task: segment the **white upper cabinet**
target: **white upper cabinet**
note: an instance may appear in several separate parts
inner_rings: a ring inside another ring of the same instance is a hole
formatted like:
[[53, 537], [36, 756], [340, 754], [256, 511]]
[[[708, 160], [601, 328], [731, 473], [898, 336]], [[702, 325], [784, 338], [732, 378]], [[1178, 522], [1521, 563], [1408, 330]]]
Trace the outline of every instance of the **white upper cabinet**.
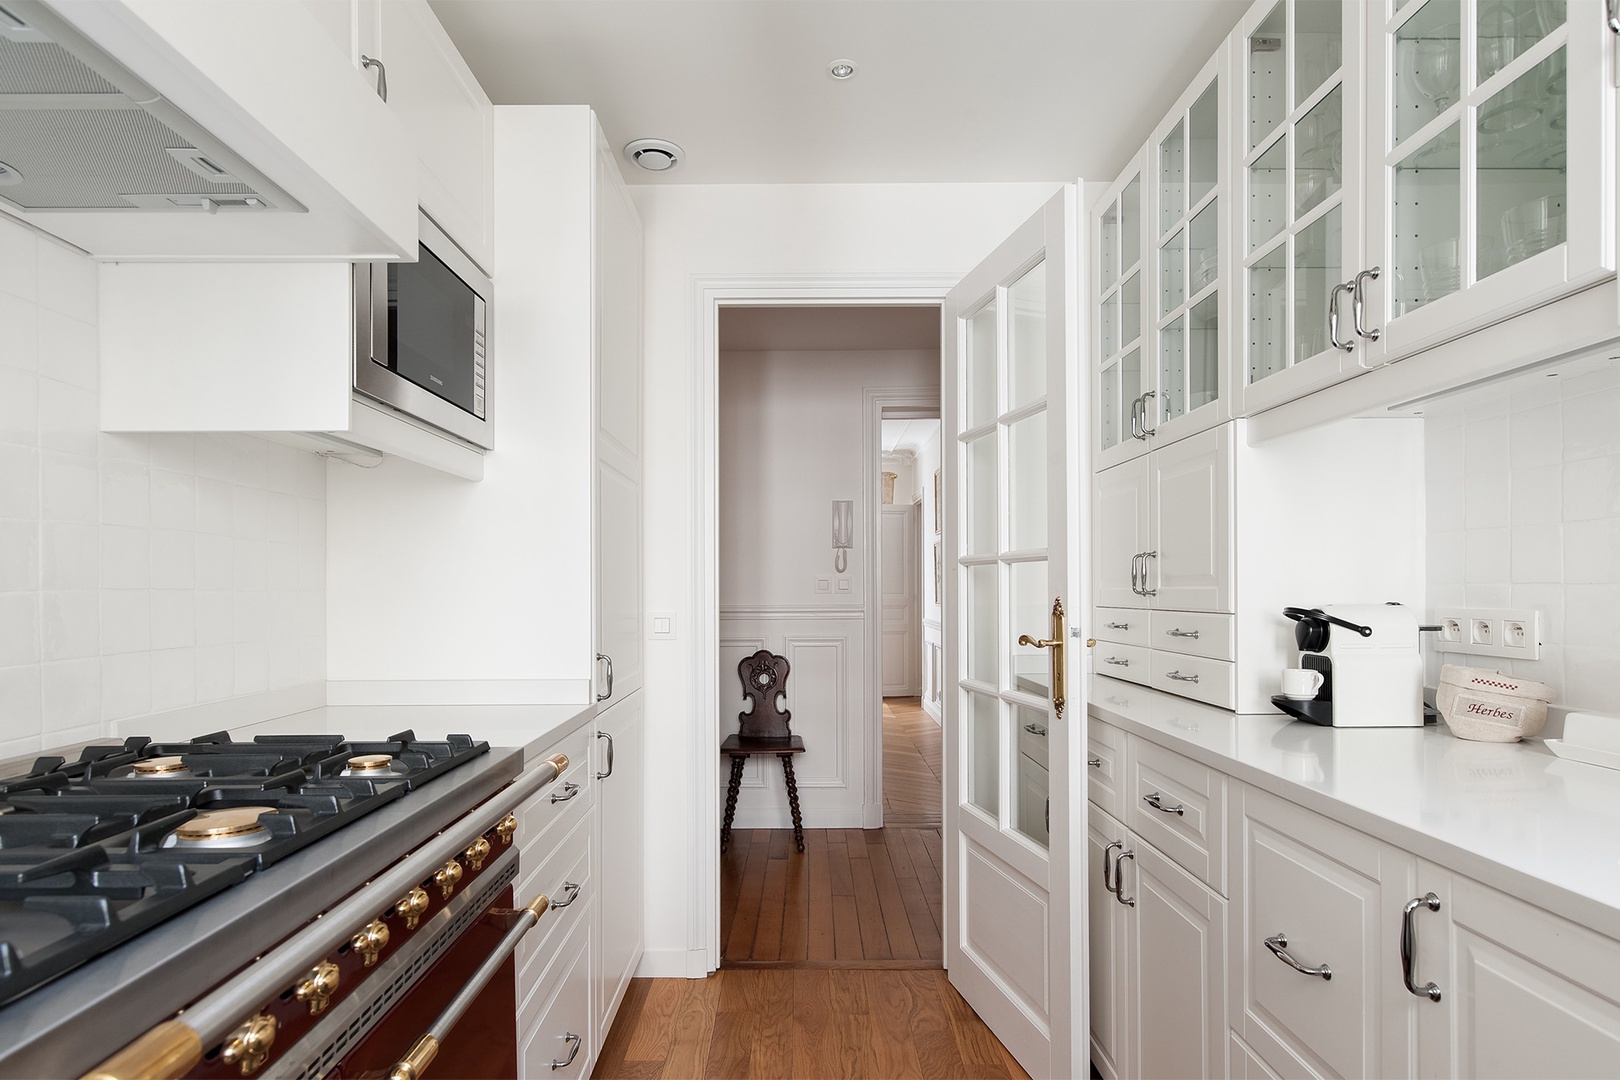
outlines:
[[[55, 114], [45, 119], [54, 138], [28, 147], [4, 138], [8, 165], [43, 182], [72, 161], [114, 175], [113, 198], [77, 209], [51, 209], [50, 197], [28, 202], [23, 188], [8, 188], [20, 217], [104, 260], [298, 259], [337, 260], [412, 258], [416, 249], [416, 185], [410, 140], [399, 120], [355, 75], [319, 20], [303, 5], [259, 2], [216, 3], [205, 0], [119, 0], [101, 3], [16, 4], [16, 17], [35, 29], [7, 33], [38, 33], [112, 79], [92, 78], [91, 93], [60, 94], [50, 83], [16, 97], [7, 115], [25, 120], [33, 115], [26, 98], [56, 93]], [[152, 171], [133, 168], [137, 148], [111, 145], [104, 129], [78, 121], [89, 114], [140, 117], [144, 125], [160, 125], [161, 147], [196, 146], [221, 157], [226, 170], [209, 178], [219, 189], [196, 195], [197, 179], [182, 170], [154, 180]], [[235, 181], [234, 167], [268, 180], [274, 194], [255, 202], [240, 195], [259, 188]], [[53, 68], [59, 75], [77, 62], [64, 60]], [[162, 210], [126, 208], [147, 203], [167, 206]]]
[[1603, 4], [1583, 0], [1384, 0], [1366, 5], [1368, 52], [1367, 254], [1355, 306], [1363, 309], [1356, 354], [1366, 364], [1388, 362], [1602, 280], [1613, 268], [1611, 92], [1608, 88], [1611, 42]]
[[1247, 13], [1234, 36], [1238, 159], [1235, 213], [1241, 252], [1241, 352], [1237, 371], [1243, 414], [1260, 411], [1348, 376], [1357, 370], [1351, 307], [1342, 283], [1362, 265], [1362, 5], [1342, 0], [1263, 0]]
[[1098, 437], [1096, 468], [1101, 469], [1147, 450], [1146, 439], [1138, 418], [1148, 377], [1144, 367], [1145, 328], [1143, 294], [1146, 275], [1143, 161], [1139, 154], [1103, 199], [1093, 226], [1094, 250], [1098, 251], [1096, 326]]

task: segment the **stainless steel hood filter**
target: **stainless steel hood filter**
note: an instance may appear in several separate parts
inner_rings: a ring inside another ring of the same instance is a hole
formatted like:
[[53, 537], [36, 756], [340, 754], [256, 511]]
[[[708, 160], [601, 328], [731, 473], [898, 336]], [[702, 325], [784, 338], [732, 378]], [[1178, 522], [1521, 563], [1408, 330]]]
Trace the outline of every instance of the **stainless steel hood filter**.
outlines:
[[81, 211], [133, 212], [152, 211], [304, 211], [304, 207], [37, 0], [7, 0], [0, 4], [0, 204], [22, 212]]

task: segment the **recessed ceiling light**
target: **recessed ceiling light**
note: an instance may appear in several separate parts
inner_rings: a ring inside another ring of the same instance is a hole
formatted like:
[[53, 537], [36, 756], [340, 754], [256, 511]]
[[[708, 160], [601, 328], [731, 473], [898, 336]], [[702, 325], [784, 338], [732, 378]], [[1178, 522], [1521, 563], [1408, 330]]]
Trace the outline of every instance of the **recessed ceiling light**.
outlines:
[[831, 78], [842, 81], [852, 78], [857, 73], [857, 68], [854, 62], [848, 59], [838, 59], [828, 63], [827, 72]]
[[629, 160], [647, 171], [662, 172], [671, 170], [684, 161], [685, 155], [683, 150], [676, 144], [667, 140], [651, 138], [635, 140], [625, 145], [623, 153]]

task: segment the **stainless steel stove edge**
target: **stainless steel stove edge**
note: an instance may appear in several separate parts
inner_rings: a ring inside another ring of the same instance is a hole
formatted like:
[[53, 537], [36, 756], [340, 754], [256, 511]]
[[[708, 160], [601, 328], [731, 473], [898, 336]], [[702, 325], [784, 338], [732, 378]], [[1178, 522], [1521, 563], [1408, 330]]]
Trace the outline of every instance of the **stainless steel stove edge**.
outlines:
[[7, 1006], [0, 1008], [0, 1077], [72, 1077], [80, 1075], [209, 990], [431, 836], [449, 822], [496, 795], [523, 770], [523, 751], [493, 747], [489, 753], [385, 806]]

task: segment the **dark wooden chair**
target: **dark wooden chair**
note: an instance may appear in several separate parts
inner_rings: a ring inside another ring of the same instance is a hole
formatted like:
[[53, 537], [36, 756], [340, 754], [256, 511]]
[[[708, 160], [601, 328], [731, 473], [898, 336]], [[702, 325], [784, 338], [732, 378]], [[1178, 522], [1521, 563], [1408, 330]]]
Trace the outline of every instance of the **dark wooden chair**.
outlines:
[[739, 662], [739, 670], [745, 701], [751, 708], [739, 713], [740, 730], [723, 741], [719, 750], [731, 758], [731, 769], [725, 813], [721, 833], [721, 852], [727, 851], [745, 761], [753, 755], [776, 755], [782, 762], [798, 852], [805, 851], [801, 815], [792, 758], [806, 751], [802, 739], [789, 733], [791, 713], [782, 707], [789, 670], [788, 660], [765, 649]]

